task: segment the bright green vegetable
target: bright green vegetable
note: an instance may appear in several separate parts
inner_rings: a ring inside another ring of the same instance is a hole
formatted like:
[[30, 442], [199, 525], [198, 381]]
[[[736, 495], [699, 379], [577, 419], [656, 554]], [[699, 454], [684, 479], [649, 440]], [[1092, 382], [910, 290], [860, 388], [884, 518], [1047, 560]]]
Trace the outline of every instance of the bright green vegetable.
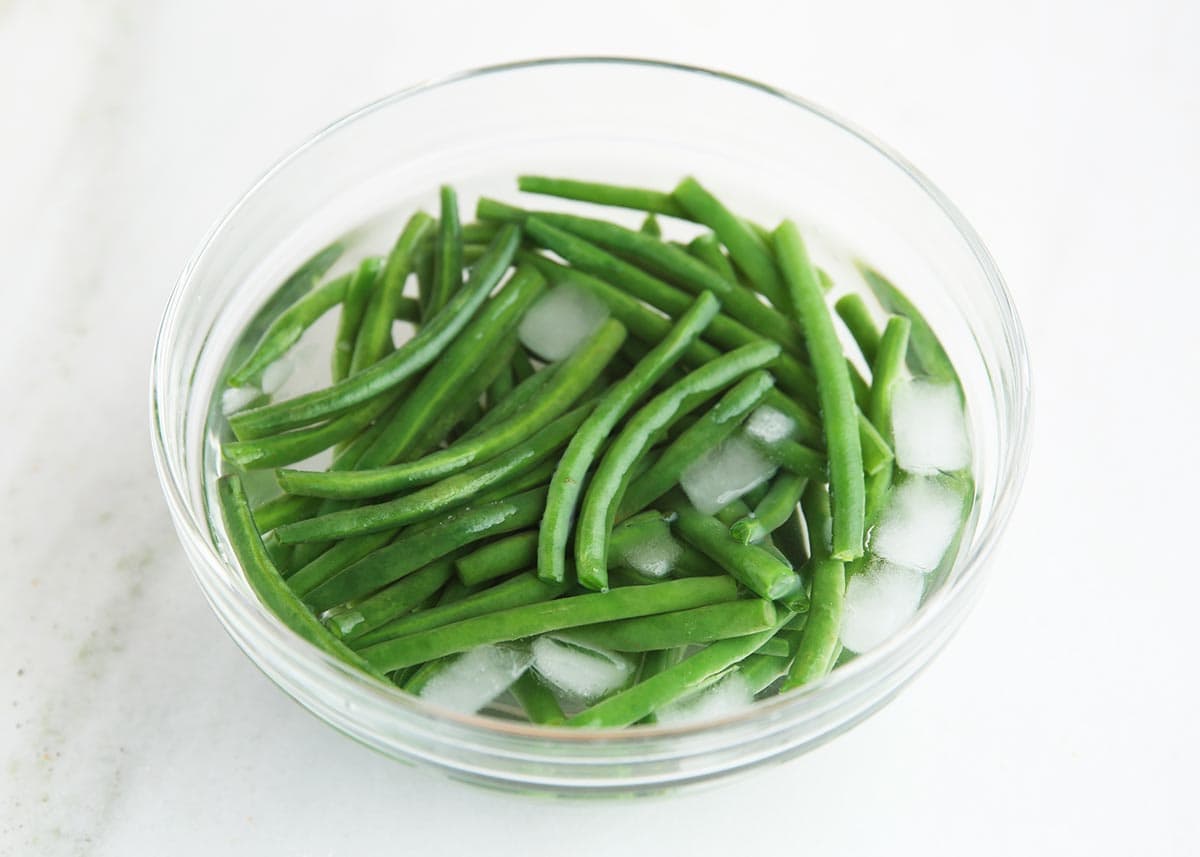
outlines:
[[353, 633], [361, 627], [365, 631], [377, 627], [388, 620], [408, 613], [438, 591], [452, 576], [454, 569], [453, 560], [448, 558], [433, 563], [408, 576], [404, 577], [344, 611], [335, 613], [329, 620], [343, 639], [352, 638]]
[[874, 426], [885, 436], [891, 436], [892, 393], [896, 383], [900, 378], [908, 348], [911, 324], [904, 316], [893, 316], [888, 322], [881, 337], [875, 361], [872, 368], [872, 383], [868, 416]]
[[524, 711], [530, 722], [543, 725], [560, 725], [565, 723], [566, 717], [554, 694], [537, 676], [532, 670], [526, 670], [509, 689]]
[[777, 346], [763, 342], [730, 352], [695, 370], [657, 396], [636, 413], [614, 440], [602, 459], [584, 497], [575, 542], [576, 569], [579, 582], [589, 588], [602, 591], [607, 588], [608, 536], [615, 518], [617, 505], [621, 500], [634, 466], [640, 460], [656, 437], [666, 432], [675, 419], [748, 373], [768, 362], [778, 354]]
[[503, 610], [420, 632], [365, 648], [360, 654], [380, 672], [388, 672], [483, 645], [520, 639], [569, 628], [615, 620], [677, 611], [732, 600], [736, 595], [736, 587], [730, 578], [713, 577], [688, 579], [562, 598], [549, 602]]
[[398, 238], [385, 263], [378, 287], [372, 291], [358, 331], [350, 366], [350, 375], [355, 375], [380, 360], [392, 347], [392, 326], [407, 277], [412, 272], [414, 255], [418, 246], [434, 227], [435, 223], [426, 213], [418, 212], [411, 217]]
[[342, 306], [332, 359], [331, 372], [333, 382], [341, 381], [349, 375], [355, 345], [365, 312], [373, 291], [376, 286], [381, 268], [381, 261], [374, 257], [369, 257], [362, 261], [348, 284]]
[[[528, 391], [530, 396], [519, 400], [517, 410], [509, 418], [474, 435], [469, 433], [445, 450], [438, 450], [420, 459], [380, 469], [339, 472], [280, 471], [277, 475], [281, 485], [290, 493], [346, 498], [370, 497], [402, 490], [450, 476], [487, 460], [511, 448], [567, 411], [595, 381], [612, 358], [625, 336], [624, 328], [616, 321], [608, 320], [555, 369], [538, 373], [515, 389], [512, 397]], [[542, 375], [549, 379], [535, 384]]]
[[753, 513], [738, 520], [730, 527], [730, 533], [735, 539], [744, 544], [757, 543], [785, 524], [796, 510], [809, 477], [784, 472], [775, 477], [766, 494], [755, 506]]
[[818, 389], [825, 426], [825, 438], [832, 498], [833, 544], [831, 555], [836, 560], [850, 560], [862, 554], [864, 538], [865, 492], [862, 449], [857, 425], [858, 417], [845, 360], [820, 286], [799, 232], [791, 221], [784, 221], [775, 232], [775, 246], [792, 308], [804, 331], [811, 361], [818, 380]]
[[914, 372], [940, 380], [953, 383], [962, 391], [958, 375], [940, 341], [922, 314], [900, 290], [879, 272], [862, 262], [856, 262], [856, 267], [883, 307], [889, 312], [906, 317], [911, 322], [910, 341], [908, 361]]
[[305, 600], [314, 610], [323, 611], [356, 598], [360, 598], [460, 548], [489, 536], [511, 532], [531, 526], [537, 521], [544, 507], [546, 491], [534, 489], [504, 500], [465, 509], [456, 514], [448, 515], [435, 526], [413, 535], [405, 535], [359, 560], [306, 594]]
[[507, 227], [498, 233], [486, 256], [473, 268], [466, 284], [437, 315], [421, 326], [413, 338], [391, 354], [348, 378], [331, 386], [281, 402], [241, 412], [229, 420], [239, 438], [262, 435], [306, 424], [347, 409], [393, 388], [434, 361], [468, 322], [509, 267], [520, 239], [519, 231], [514, 227]]
[[428, 306], [428, 315], [436, 314], [462, 286], [463, 250], [463, 235], [458, 213], [457, 196], [453, 188], [443, 185], [439, 191], [440, 205], [437, 240], [435, 244], [432, 288]]
[[874, 366], [880, 337], [880, 333], [863, 297], [857, 293], [848, 293], [837, 300], [835, 304], [836, 311], [848, 328], [868, 366]]
[[538, 534], [535, 530], [511, 535], [486, 545], [460, 558], [456, 563], [460, 580], [465, 584], [474, 586], [536, 566]]
[[700, 513], [686, 505], [677, 507], [675, 525], [680, 535], [758, 596], [769, 599], [798, 598], [803, 602], [800, 577], [785, 563], [780, 561], [760, 546], [740, 543], [730, 535], [728, 527], [716, 519]]
[[823, 485], [812, 481], [807, 487], [801, 502], [809, 533], [812, 554], [806, 576], [812, 581], [809, 607], [796, 656], [781, 688], [786, 690], [811, 682], [827, 674], [832, 667], [840, 644], [840, 630], [846, 579], [844, 563], [831, 558], [826, 535], [836, 524], [830, 520], [830, 495]]
[[515, 607], [552, 600], [566, 592], [566, 585], [549, 583], [541, 580], [531, 571], [479, 591], [453, 603], [440, 605], [418, 612], [395, 617], [373, 629], [364, 625], [354, 629], [348, 642], [357, 649], [449, 624]]
[[732, 601], [665, 614], [591, 625], [568, 632], [567, 639], [619, 652], [641, 652], [708, 643], [717, 640], [757, 633], [772, 628], [776, 621], [776, 611], [772, 602], [758, 599]]
[[600, 447], [617, 423], [696, 339], [719, 310], [719, 302], [708, 293], [700, 296], [669, 333], [628, 375], [609, 390], [576, 434], [560, 460], [551, 484], [539, 538], [538, 573], [545, 580], [560, 582], [565, 579], [567, 544], [585, 477]]
[[270, 561], [254, 523], [242, 482], [237, 475], [227, 475], [218, 479], [218, 496], [227, 533], [236, 558], [249, 584], [266, 607], [298, 635], [326, 653], [374, 677], [384, 680], [383, 675], [362, 658], [331, 635], [328, 631], [296, 598]]
[[774, 628], [755, 634], [718, 641], [693, 654], [674, 666], [611, 696], [570, 718], [567, 724], [584, 728], [601, 728], [626, 726], [638, 722], [658, 709], [708, 685], [724, 671], [753, 654], [774, 635], [785, 620], [781, 619]]
[[522, 191], [559, 197], [610, 206], [627, 208], [677, 217], [686, 217], [685, 213], [669, 193], [630, 187], [568, 179], [524, 175], [518, 177], [518, 188]]

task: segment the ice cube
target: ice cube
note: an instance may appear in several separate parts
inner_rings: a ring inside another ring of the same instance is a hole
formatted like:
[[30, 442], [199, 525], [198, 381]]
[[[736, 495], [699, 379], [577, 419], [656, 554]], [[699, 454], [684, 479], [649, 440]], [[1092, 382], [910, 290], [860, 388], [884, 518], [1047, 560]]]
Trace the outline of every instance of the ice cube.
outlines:
[[924, 576], [919, 572], [876, 558], [871, 561], [863, 572], [852, 576], [847, 584], [840, 637], [844, 648], [856, 653], [863, 653], [882, 643], [910, 620], [918, 609], [924, 586]]
[[531, 665], [532, 657], [528, 651], [511, 646], [485, 645], [474, 648], [459, 656], [429, 679], [419, 693], [422, 699], [459, 712], [474, 714], [506, 690]]
[[680, 484], [694, 507], [703, 514], [713, 514], [772, 477], [778, 469], [742, 435], [736, 434], [691, 464], [681, 475]]
[[607, 307], [596, 297], [569, 283], [562, 283], [542, 295], [526, 313], [518, 327], [518, 335], [524, 346], [547, 361], [556, 361], [565, 358], [608, 317]]
[[570, 697], [586, 702], [597, 699], [607, 693], [623, 686], [634, 673], [634, 664], [629, 658], [614, 652], [569, 641], [542, 636], [532, 643], [533, 668], [544, 680]]
[[898, 485], [887, 500], [879, 521], [871, 530], [869, 544], [871, 552], [896, 564], [924, 572], [932, 571], [939, 565], [960, 527], [964, 501], [958, 492], [936, 479], [923, 477], [910, 477]]
[[747, 434], [765, 443], [770, 443], [785, 439], [790, 437], [795, 428], [795, 422], [789, 417], [780, 411], [768, 405], [762, 405], [755, 409], [747, 420], [744, 429]]
[[958, 389], [953, 384], [914, 379], [897, 383], [893, 391], [892, 422], [896, 458], [900, 468], [908, 472], [926, 474], [955, 471], [966, 468], [970, 462], [970, 448]]
[[227, 388], [222, 392], [221, 402], [222, 414], [229, 415], [238, 412], [244, 408], [262, 394], [258, 387], [249, 386], [231, 387]]
[[655, 711], [655, 719], [659, 724], [674, 725], [711, 719], [732, 714], [752, 704], [754, 700], [753, 690], [743, 676], [735, 669], [710, 686]]
[[660, 578], [670, 574], [682, 553], [682, 548], [670, 533], [669, 527], [665, 524], [661, 527], [655, 527], [647, 531], [646, 536], [620, 552], [615, 558], [617, 562], [633, 571], [650, 578]]

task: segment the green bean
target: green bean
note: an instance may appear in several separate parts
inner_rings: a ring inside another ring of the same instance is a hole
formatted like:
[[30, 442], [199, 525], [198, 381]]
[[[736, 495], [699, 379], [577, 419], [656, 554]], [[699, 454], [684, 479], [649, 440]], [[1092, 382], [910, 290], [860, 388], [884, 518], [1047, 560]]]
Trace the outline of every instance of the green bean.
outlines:
[[773, 627], [777, 620], [775, 607], [771, 601], [755, 599], [733, 601], [676, 612], [586, 626], [567, 633], [566, 639], [619, 652], [644, 652], [713, 642], [717, 640], [757, 633]]
[[712, 233], [707, 233], [692, 240], [687, 246], [690, 253], [728, 281], [738, 282], [736, 272], [728, 258], [722, 250], [719, 239]]
[[845, 294], [835, 302], [835, 309], [849, 330], [868, 366], [874, 366], [880, 337], [880, 333], [863, 297], [858, 292]]
[[424, 212], [418, 212], [409, 219], [394, 245], [384, 265], [379, 284], [372, 292], [361, 322], [350, 364], [350, 375], [355, 375], [378, 361], [392, 349], [392, 325], [406, 279], [412, 270], [414, 253], [418, 245], [434, 228], [436, 222]]
[[661, 239], [662, 235], [661, 226], [654, 213], [648, 213], [641, 224], [640, 231], [643, 234], [648, 235], [657, 239]]
[[726, 670], [753, 654], [776, 633], [786, 619], [780, 619], [773, 628], [754, 634], [717, 641], [686, 658], [674, 666], [611, 696], [568, 719], [568, 725], [584, 728], [598, 728], [628, 726], [641, 720], [664, 706], [708, 685]]
[[361, 651], [362, 656], [380, 671], [386, 672], [470, 649], [476, 646], [521, 639], [563, 629], [620, 619], [671, 612], [732, 600], [736, 595], [736, 587], [730, 578], [717, 577], [680, 580], [562, 598], [552, 601], [498, 611], [370, 646]]
[[753, 695], [757, 695], [766, 689], [778, 679], [786, 674], [789, 666], [789, 660], [785, 657], [771, 656], [765, 652], [765, 645], [759, 652], [747, 658], [738, 665], [737, 671]]
[[462, 583], [457, 577], [452, 577], [435, 598], [417, 608], [417, 610], [426, 609], [433, 606], [438, 606], [455, 603], [473, 594], [475, 589]]
[[905, 316], [893, 316], [888, 321], [881, 337], [876, 359], [872, 367], [872, 383], [868, 416], [873, 425], [886, 437], [892, 434], [891, 418], [893, 389], [900, 378], [908, 348], [911, 324]]
[[762, 500], [755, 505], [753, 513], [735, 522], [730, 529], [731, 535], [738, 541], [744, 544], [759, 542], [784, 525], [796, 510], [808, 478], [789, 472], [785, 472], [778, 475], [771, 483], [769, 490]]
[[527, 353], [524, 348], [520, 348], [514, 356], [512, 363], [515, 378], [519, 383], [527, 379], [538, 371], [533, 365]]
[[801, 581], [793, 570], [760, 546], [742, 544], [730, 536], [728, 527], [715, 518], [700, 513], [689, 506], [681, 504], [677, 509], [675, 525], [682, 537], [720, 566], [728, 573], [761, 598], [776, 599], [802, 594]]
[[448, 558], [435, 562], [393, 583], [344, 611], [337, 612], [328, 619], [343, 640], [353, 639], [358, 628], [362, 628], [364, 632], [398, 616], [406, 615], [424, 601], [437, 593], [453, 574], [454, 568], [453, 559]]
[[[603, 591], [607, 586], [607, 570], [608, 536], [620, 501], [628, 483], [628, 477], [637, 461], [641, 459], [652, 443], [681, 414], [697, 406], [706, 399], [778, 355], [778, 348], [771, 343], [762, 342], [730, 352], [693, 371], [653, 399], [636, 413], [613, 441], [608, 451], [601, 460], [583, 500], [575, 541], [576, 570], [579, 582], [589, 588]], [[761, 378], [769, 381], [769, 375], [763, 371]]]
[[938, 380], [954, 383], [961, 393], [961, 385], [958, 375], [940, 341], [922, 314], [900, 290], [879, 272], [860, 261], [855, 263], [858, 270], [880, 303], [888, 312], [908, 318], [911, 324], [908, 361], [915, 374], [923, 374]]
[[[790, 658], [791, 653], [788, 642], [777, 635], [763, 645], [757, 652], [758, 655], [775, 657], [776, 658]], [[783, 672], [786, 673], [787, 668], [789, 661], [783, 661]]]
[[349, 375], [354, 348], [366, 309], [377, 282], [381, 268], [381, 261], [375, 257], [368, 257], [361, 262], [347, 287], [339, 320], [332, 360], [332, 380], [337, 383]]
[[868, 475], [873, 475], [886, 467], [890, 467], [894, 459], [894, 452], [884, 438], [861, 410], [857, 415], [859, 441], [861, 446], [864, 472]]
[[488, 410], [479, 422], [465, 433], [459, 440], [465, 441], [477, 436], [523, 411], [527, 404], [538, 396], [541, 390], [557, 372], [559, 364], [552, 365], [539, 372], [533, 372], [522, 379], [517, 379], [516, 365], [519, 361], [518, 355], [524, 350], [518, 346], [517, 352], [507, 364], [512, 373], [515, 385], [511, 393]]
[[787, 438], [774, 439], [769, 441], [748, 434], [747, 438], [753, 446], [769, 460], [798, 476], [825, 480], [827, 468], [825, 456], [818, 452], [803, 446]]
[[[714, 322], [713, 335], [743, 337], [748, 333], [773, 340], [797, 356], [804, 356], [804, 349], [795, 326], [778, 311], [767, 306], [733, 280], [725, 278], [687, 252], [653, 237], [609, 222], [567, 214], [516, 209], [519, 222], [527, 223], [531, 217], [538, 223], [529, 227], [530, 237], [547, 245], [583, 271], [621, 283], [624, 289], [672, 313], [677, 312], [688, 300], [669, 284], [642, 269], [649, 266], [693, 294], [709, 291], [721, 298], [723, 315], [745, 327], [739, 330], [724, 321]], [[494, 200], [480, 199], [480, 217], [495, 209]], [[542, 224], [576, 237], [576, 241], [565, 241], [562, 236], [545, 230]], [[644, 267], [628, 263], [614, 253], [631, 258]]]
[[462, 225], [462, 239], [465, 244], [488, 244], [495, 236], [500, 227], [497, 223], [485, 222], [473, 222]]
[[487, 399], [488, 411], [494, 409], [498, 403], [508, 396], [513, 390], [515, 386], [511, 362], [505, 361], [496, 379], [489, 387], [487, 393]]
[[845, 359], [822, 292], [798, 230], [792, 222], [785, 220], [775, 231], [775, 246], [792, 306], [805, 334], [812, 364], [818, 380], [818, 389], [825, 426], [826, 446], [833, 507], [833, 559], [848, 560], [863, 554], [865, 493], [863, 453], [857, 423], [859, 414], [855, 405]]
[[809, 562], [808, 576], [812, 582], [809, 608], [796, 656], [780, 690], [789, 690], [824, 676], [832, 667], [839, 642], [843, 608], [846, 576], [844, 563], [831, 558], [823, 534], [834, 525], [830, 520], [830, 496], [823, 485], [812, 481], [807, 487], [802, 499], [802, 506], [810, 535], [812, 558]]
[[365, 455], [372, 464], [389, 465], [410, 451], [413, 441], [478, 368], [495, 358], [494, 351], [502, 340], [511, 333], [526, 310], [545, 287], [545, 280], [534, 268], [520, 267], [493, 299], [486, 302], [479, 312], [446, 349], [439, 360], [431, 366], [399, 412]]
[[534, 567], [536, 562], [538, 536], [536, 531], [517, 533], [486, 545], [460, 558], [457, 562], [458, 578], [465, 584], [473, 586], [507, 576], [523, 569]]
[[296, 595], [303, 598], [316, 588], [338, 574], [351, 565], [390, 543], [397, 536], [396, 531], [380, 533], [340, 541], [319, 553], [288, 577], [288, 584]]
[[562, 725], [566, 721], [566, 716], [550, 688], [531, 670], [527, 670], [510, 686], [509, 690], [522, 708], [530, 722], [542, 725]]
[[329, 310], [343, 301], [352, 276], [348, 274], [332, 280], [309, 292], [286, 309], [268, 327], [252, 352], [229, 377], [227, 382], [229, 386], [241, 386], [256, 381], [267, 367], [283, 356], [301, 337], [306, 330]]
[[643, 657], [638, 679], [639, 683], [674, 666], [680, 662], [686, 654], [686, 646], [677, 648], [646, 652]]
[[518, 177], [518, 188], [522, 191], [593, 203], [606, 206], [619, 207], [678, 217], [687, 217], [671, 194], [638, 188], [560, 178], [525, 175]]
[[567, 443], [592, 410], [592, 405], [584, 405], [555, 420], [525, 441], [500, 456], [421, 489], [386, 502], [337, 511], [282, 526], [275, 532], [284, 544], [344, 538], [389, 530], [427, 518], [454, 507], [466, 504], [483, 491], [506, 483], [513, 477], [529, 472]]
[[256, 526], [259, 531], [265, 533], [269, 532], [279, 525], [302, 519], [312, 514], [315, 507], [315, 501], [311, 498], [296, 496], [284, 493], [255, 507], [253, 513]]
[[275, 291], [244, 327], [241, 337], [233, 347], [227, 361], [227, 366], [239, 367], [257, 345], [272, 322], [289, 307], [302, 298], [342, 255], [345, 246], [336, 242], [319, 251], [297, 268]]
[[258, 436], [305, 424], [344, 410], [393, 388], [434, 361], [468, 322], [506, 271], [516, 251], [520, 238], [517, 228], [507, 227], [498, 233], [486, 256], [472, 270], [467, 283], [434, 318], [420, 328], [411, 340], [386, 357], [355, 375], [333, 385], [289, 400], [241, 412], [229, 420], [239, 437]]
[[426, 322], [434, 315], [431, 305], [431, 300], [435, 287], [435, 269], [436, 237], [431, 235], [426, 238], [417, 250], [413, 265], [417, 280], [417, 299], [420, 310], [420, 317], [422, 322]]
[[438, 312], [462, 286], [463, 252], [463, 235], [458, 213], [457, 196], [453, 188], [445, 185], [439, 189], [440, 205], [438, 232], [435, 245], [433, 287], [430, 297], [431, 314]]
[[350, 637], [349, 644], [358, 649], [472, 618], [529, 604], [536, 604], [556, 598], [566, 591], [566, 584], [554, 584], [543, 581], [530, 571], [474, 593], [459, 601], [430, 608], [424, 611], [397, 616], [373, 629], [361, 627], [355, 629], [357, 636]]
[[542, 489], [535, 489], [506, 499], [487, 504], [467, 508], [446, 516], [435, 526], [414, 535], [405, 535], [359, 560], [309, 592], [304, 598], [315, 610], [322, 611], [368, 594], [462, 547], [485, 538], [529, 527], [537, 521], [544, 507], [546, 492]]
[[686, 311], [671, 331], [630, 373], [607, 392], [572, 440], [562, 457], [552, 480], [540, 533], [538, 555], [538, 572], [543, 579], [559, 582], [565, 579], [567, 541], [570, 535], [576, 508], [588, 470], [601, 446], [617, 423], [630, 409], [679, 358], [688, 345], [695, 340], [719, 310], [719, 301], [707, 292], [697, 298], [692, 308]]
[[263, 546], [271, 563], [279, 572], [282, 577], [286, 578], [294, 550], [292, 546], [281, 543], [273, 532], [262, 537]]
[[[537, 254], [521, 253], [521, 261], [535, 264], [552, 283], [570, 282], [591, 294], [606, 305], [612, 317], [624, 324], [631, 334], [641, 342], [652, 345], [660, 341], [670, 328], [672, 321], [623, 291], [600, 279], [554, 262]], [[792, 395], [807, 401], [815, 401], [815, 389], [810, 370], [787, 355], [781, 355], [769, 367], [782, 388]], [[822, 443], [821, 425], [811, 413], [781, 393], [768, 393], [768, 403], [792, 417], [803, 440], [810, 443]], [[721, 351], [706, 341], [693, 342], [684, 354], [684, 362], [691, 367], [697, 367], [719, 356]]]
[[228, 442], [222, 445], [222, 454], [225, 459], [240, 469], [257, 469], [279, 467], [306, 459], [343, 441], [350, 439], [373, 423], [402, 398], [394, 391], [382, 395], [324, 423], [297, 429], [272, 436]]
[[[473, 437], [465, 436], [452, 446], [411, 462], [384, 468], [342, 472], [279, 471], [277, 477], [290, 493], [347, 498], [376, 496], [435, 481], [484, 462], [516, 445], [564, 413], [600, 375], [625, 337], [625, 330], [617, 321], [607, 320], [562, 363], [525, 381], [514, 391], [513, 397], [527, 390], [531, 397], [521, 399], [517, 414]], [[544, 374], [547, 381], [537, 381]]]
[[870, 386], [856, 366], [847, 359], [847, 370], [856, 407], [865, 415], [869, 406], [870, 398]]
[[366, 673], [382, 680], [383, 676], [362, 658], [336, 639], [296, 598], [270, 561], [254, 523], [241, 479], [236, 475], [225, 475], [218, 480], [218, 498], [231, 547], [248, 583], [263, 604], [292, 631], [326, 653]]
[[421, 314], [419, 300], [402, 296], [397, 303], [396, 320], [403, 321], [418, 326], [422, 318]]
[[687, 177], [673, 190], [672, 195], [692, 217], [712, 229], [728, 250], [734, 262], [747, 276], [755, 288], [781, 310], [787, 306], [786, 291], [768, 245], [752, 228], [732, 213], [715, 197], [700, 185], [694, 178]]

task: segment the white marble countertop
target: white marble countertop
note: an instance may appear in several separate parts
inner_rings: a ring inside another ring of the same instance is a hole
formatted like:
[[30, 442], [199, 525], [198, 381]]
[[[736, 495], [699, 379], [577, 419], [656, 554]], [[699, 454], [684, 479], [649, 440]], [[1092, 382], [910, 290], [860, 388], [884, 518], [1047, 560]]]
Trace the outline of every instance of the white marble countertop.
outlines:
[[[1195, 503], [1200, 239], [1200, 12], [1186, 0], [980, 4], [629, 2], [583, 5], [517, 0], [499, 4], [366, 2], [285, 4], [258, 0], [158, 3], [147, 0], [0, 1], [0, 241], [4, 278], [0, 333], [0, 465], [3, 622], [0, 626], [0, 854], [94, 855], [560, 853], [718, 854], [753, 847], [805, 854], [1197, 854], [1200, 843], [1195, 801], [1200, 754], [1196, 685], [1200, 594], [1192, 531]], [[336, 734], [281, 695], [232, 645], [202, 599], [170, 527], [151, 463], [146, 410], [147, 369], [158, 316], [179, 269], [207, 227], [266, 165], [327, 120], [397, 87], [459, 67], [549, 53], [644, 54], [720, 67], [799, 91], [876, 131], [929, 173], [977, 225], [1004, 269], [1028, 327], [1038, 386], [1036, 448], [1026, 489], [984, 598], [954, 643], [891, 707], [818, 752], [721, 789], [667, 801], [538, 804], [473, 789], [386, 761]]]

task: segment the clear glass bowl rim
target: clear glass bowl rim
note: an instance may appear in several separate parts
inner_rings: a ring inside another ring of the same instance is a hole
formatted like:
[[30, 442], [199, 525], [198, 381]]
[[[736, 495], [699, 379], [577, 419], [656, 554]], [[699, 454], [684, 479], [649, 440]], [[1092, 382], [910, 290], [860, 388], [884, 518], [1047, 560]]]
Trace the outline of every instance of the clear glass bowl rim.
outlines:
[[[255, 625], [255, 633], [270, 637], [311, 674], [319, 675], [334, 690], [362, 700], [382, 701], [437, 726], [458, 726], [483, 738], [491, 735], [521, 746], [534, 758], [551, 743], [583, 747], [600, 745], [619, 752], [657, 739], [698, 737], [765, 718], [768, 714], [806, 707], [873, 672], [883, 675], [902, 661], [902, 653], [942, 616], [975, 589], [989, 555], [1008, 522], [1023, 481], [1029, 456], [1032, 415], [1032, 382], [1026, 338], [1004, 280], [983, 241], [956, 206], [919, 170], [896, 151], [861, 128], [803, 97], [752, 79], [699, 66], [650, 59], [614, 56], [565, 56], [516, 61], [469, 69], [420, 82], [378, 99], [329, 124], [272, 165], [209, 230], [182, 271], [167, 302], [155, 341], [150, 380], [150, 403], [153, 450], [159, 478], [181, 539], [220, 576], [241, 573], [226, 562], [209, 536], [202, 508], [192, 507], [186, 475], [171, 462], [169, 427], [163, 420], [170, 391], [169, 366], [173, 332], [180, 321], [184, 296], [201, 262], [221, 232], [255, 194], [294, 159], [340, 129], [382, 109], [415, 96], [480, 77], [551, 66], [609, 65], [678, 72], [711, 77], [764, 93], [811, 114], [870, 147], [897, 168], [935, 203], [966, 243], [988, 282], [1013, 372], [1014, 400], [991, 513], [985, 525], [977, 530], [966, 554], [959, 559], [954, 580], [927, 599], [915, 620], [883, 644], [844, 665], [820, 681], [724, 717], [678, 726], [641, 726], [633, 730], [594, 730], [542, 726], [446, 711], [369, 679], [296, 637], [245, 590], [224, 579], [240, 621]], [[212, 584], [193, 566], [193, 571], [215, 612], [220, 612], [208, 588]]]

